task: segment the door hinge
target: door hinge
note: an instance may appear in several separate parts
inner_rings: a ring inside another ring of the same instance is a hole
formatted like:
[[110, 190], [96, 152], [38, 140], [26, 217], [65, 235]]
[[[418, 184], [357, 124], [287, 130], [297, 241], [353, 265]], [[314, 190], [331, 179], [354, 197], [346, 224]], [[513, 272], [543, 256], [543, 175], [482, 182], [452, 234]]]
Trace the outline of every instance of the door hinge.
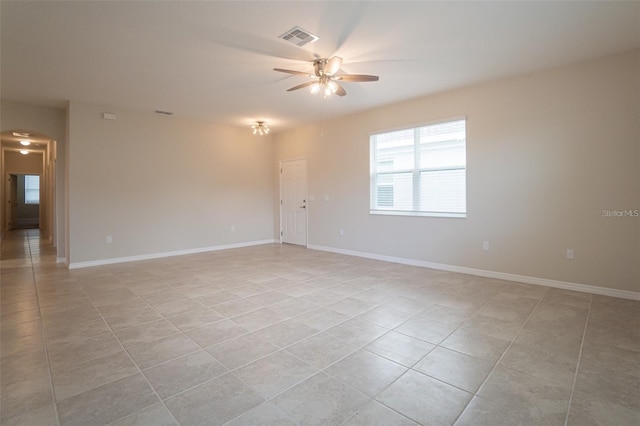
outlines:
[[280, 200], [281, 206], [283, 204], [283, 200]]
[[280, 171], [281, 175], [283, 173], [283, 169], [281, 167]]
[[281, 238], [283, 235], [283, 231], [281, 231], [280, 234]]

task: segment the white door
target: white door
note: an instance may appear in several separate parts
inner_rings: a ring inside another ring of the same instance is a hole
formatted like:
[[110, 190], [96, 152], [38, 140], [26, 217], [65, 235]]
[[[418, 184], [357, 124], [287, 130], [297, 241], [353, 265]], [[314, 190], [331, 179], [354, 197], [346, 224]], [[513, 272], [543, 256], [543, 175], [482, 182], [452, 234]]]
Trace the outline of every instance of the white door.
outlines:
[[307, 185], [306, 178], [307, 172], [305, 159], [297, 160], [281, 161], [280, 193], [281, 195], [281, 242], [286, 243], [307, 246]]

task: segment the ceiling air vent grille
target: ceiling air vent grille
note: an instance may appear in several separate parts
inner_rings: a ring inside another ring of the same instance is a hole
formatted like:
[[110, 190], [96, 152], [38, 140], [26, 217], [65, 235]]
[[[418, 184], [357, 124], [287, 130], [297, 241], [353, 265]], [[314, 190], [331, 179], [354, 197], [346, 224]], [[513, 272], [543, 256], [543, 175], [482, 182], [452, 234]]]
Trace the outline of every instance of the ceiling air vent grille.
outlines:
[[319, 37], [310, 33], [310, 32], [303, 29], [299, 27], [295, 27], [278, 37], [298, 46], [303, 46], [309, 43], [315, 42]]

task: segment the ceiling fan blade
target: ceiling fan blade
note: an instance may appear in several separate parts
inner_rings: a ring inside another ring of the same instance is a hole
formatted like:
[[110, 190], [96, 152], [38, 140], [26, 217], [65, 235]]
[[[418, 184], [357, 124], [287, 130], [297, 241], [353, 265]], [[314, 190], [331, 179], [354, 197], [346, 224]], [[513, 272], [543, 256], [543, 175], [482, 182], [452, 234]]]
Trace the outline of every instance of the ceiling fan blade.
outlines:
[[338, 72], [342, 64], [342, 58], [335, 56], [328, 60], [326, 65], [324, 71], [325, 74], [334, 75]]
[[335, 94], [339, 96], [344, 96], [347, 94], [345, 90], [341, 85], [336, 82], [337, 88]]
[[310, 75], [308, 72], [304, 72], [277, 68], [272, 69], [275, 71], [292, 74], [297, 75], [309, 76]]
[[317, 82], [314, 80], [304, 83], [300, 84], [289, 89], [286, 91], [292, 91], [296, 90], [313, 85], [313, 84]]
[[379, 80], [379, 76], [369, 75], [341, 75], [339, 76], [335, 76], [335, 78], [341, 80], [339, 81], [352, 82], [360, 82], [377, 81]]

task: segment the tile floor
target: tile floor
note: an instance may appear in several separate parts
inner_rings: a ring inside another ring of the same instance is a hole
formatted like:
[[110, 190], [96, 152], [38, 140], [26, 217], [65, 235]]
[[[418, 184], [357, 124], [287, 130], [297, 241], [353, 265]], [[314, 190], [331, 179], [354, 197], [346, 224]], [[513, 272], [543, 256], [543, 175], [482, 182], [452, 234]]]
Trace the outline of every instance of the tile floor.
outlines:
[[2, 243], [1, 299], [1, 425], [370, 425], [592, 425], [640, 425], [640, 302], [625, 300], [413, 267], [286, 246], [269, 245], [69, 271], [55, 263], [54, 250], [39, 241], [38, 230], [10, 232]]

